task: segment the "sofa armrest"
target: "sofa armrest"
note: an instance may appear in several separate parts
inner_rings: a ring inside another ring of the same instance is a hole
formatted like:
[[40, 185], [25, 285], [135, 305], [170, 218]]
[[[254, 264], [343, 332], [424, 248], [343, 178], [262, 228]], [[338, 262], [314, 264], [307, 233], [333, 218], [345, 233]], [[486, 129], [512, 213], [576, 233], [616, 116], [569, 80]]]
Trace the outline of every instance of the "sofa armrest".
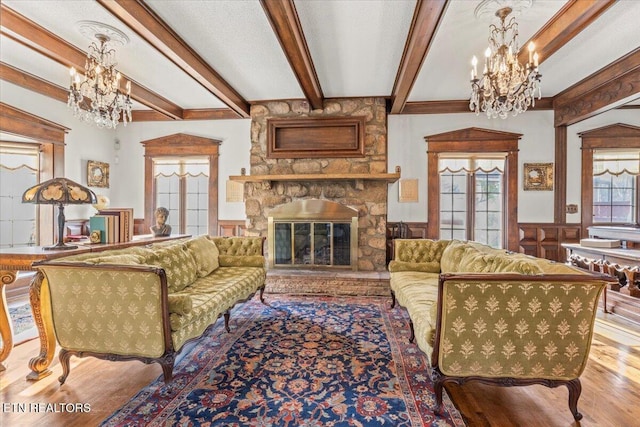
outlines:
[[146, 266], [118, 265], [97, 265], [79, 262], [48, 261], [34, 265], [43, 273], [49, 287], [53, 322], [57, 340], [63, 348], [75, 351], [155, 358], [160, 357], [172, 349], [168, 311], [168, 295], [166, 274], [162, 268]]
[[503, 273], [499, 274], [441, 274], [439, 279], [438, 308], [432, 365], [445, 375], [452, 377], [517, 378], [540, 378], [566, 380], [578, 378], [584, 369], [588, 358], [599, 295], [612, 278], [602, 275], [563, 274], [559, 275], [527, 275]]

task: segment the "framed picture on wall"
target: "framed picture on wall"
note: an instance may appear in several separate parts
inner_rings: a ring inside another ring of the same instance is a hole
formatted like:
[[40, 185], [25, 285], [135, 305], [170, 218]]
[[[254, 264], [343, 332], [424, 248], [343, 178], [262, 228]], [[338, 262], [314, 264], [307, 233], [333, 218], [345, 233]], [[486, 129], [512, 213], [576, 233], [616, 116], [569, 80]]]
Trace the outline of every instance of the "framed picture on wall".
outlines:
[[418, 202], [418, 179], [399, 179], [399, 202]]
[[109, 188], [109, 164], [107, 163], [89, 160], [87, 162], [87, 185], [91, 187], [96, 187]]
[[524, 190], [528, 191], [532, 190], [545, 191], [549, 191], [553, 190], [553, 163], [524, 163]]

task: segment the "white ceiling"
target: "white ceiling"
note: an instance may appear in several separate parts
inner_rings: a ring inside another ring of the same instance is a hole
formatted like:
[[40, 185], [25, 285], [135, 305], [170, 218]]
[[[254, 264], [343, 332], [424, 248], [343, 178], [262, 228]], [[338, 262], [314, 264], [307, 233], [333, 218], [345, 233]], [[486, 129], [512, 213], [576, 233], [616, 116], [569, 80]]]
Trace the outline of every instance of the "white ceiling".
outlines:
[[[417, 0], [294, 0], [295, 5], [323, 92], [325, 97], [390, 96]], [[258, 0], [147, 0], [146, 4], [182, 38], [247, 101], [304, 98], [303, 93], [261, 5]], [[185, 109], [222, 108], [226, 105], [95, 1], [61, 1], [1, 0], [4, 4], [86, 52], [89, 42], [75, 27], [76, 22], [83, 20], [99, 21], [120, 29], [130, 38], [129, 44], [117, 50], [118, 68], [128, 77]], [[468, 99], [470, 60], [473, 55], [481, 57], [486, 48], [491, 16], [474, 17], [474, 10], [480, 0], [451, 0], [408, 99], [412, 101], [455, 100]], [[542, 58], [542, 96], [551, 97], [640, 46], [640, 0], [620, 0], [593, 23], [550, 58]], [[67, 87], [69, 76], [65, 67], [2, 35], [0, 39], [0, 60], [58, 85]], [[534, 0], [532, 6], [517, 15], [522, 45], [565, 4], [565, 0]], [[145, 108], [137, 103], [135, 109]]]

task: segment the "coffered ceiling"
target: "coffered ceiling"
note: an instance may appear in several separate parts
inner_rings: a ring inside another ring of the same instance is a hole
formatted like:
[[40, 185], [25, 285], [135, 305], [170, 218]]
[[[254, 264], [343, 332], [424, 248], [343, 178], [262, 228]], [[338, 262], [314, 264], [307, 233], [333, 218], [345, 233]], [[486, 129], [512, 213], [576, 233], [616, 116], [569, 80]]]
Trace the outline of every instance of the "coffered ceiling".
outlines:
[[[126, 46], [117, 48], [118, 69], [133, 82], [134, 120], [180, 120], [248, 117], [251, 102], [282, 99], [307, 99], [312, 107], [321, 108], [324, 98], [376, 96], [388, 97], [391, 114], [463, 111], [468, 108], [470, 60], [473, 55], [481, 57], [486, 48], [490, 24], [497, 20], [491, 13], [475, 16], [474, 11], [480, 0], [133, 0], [57, 1], [1, 0], [0, 78], [65, 102], [69, 80], [68, 67], [83, 68], [89, 40], [79, 32], [75, 23], [85, 20], [98, 21], [123, 31], [130, 40]], [[640, 0], [533, 0], [531, 6], [517, 13], [521, 47], [533, 38], [540, 54], [543, 98], [541, 108], [551, 108], [552, 102], [572, 88], [623, 57], [623, 69], [640, 68]], [[484, 0], [489, 10], [521, 4], [523, 0]], [[637, 104], [640, 93], [636, 82], [635, 88], [613, 104]], [[606, 83], [624, 72], [611, 66]]]

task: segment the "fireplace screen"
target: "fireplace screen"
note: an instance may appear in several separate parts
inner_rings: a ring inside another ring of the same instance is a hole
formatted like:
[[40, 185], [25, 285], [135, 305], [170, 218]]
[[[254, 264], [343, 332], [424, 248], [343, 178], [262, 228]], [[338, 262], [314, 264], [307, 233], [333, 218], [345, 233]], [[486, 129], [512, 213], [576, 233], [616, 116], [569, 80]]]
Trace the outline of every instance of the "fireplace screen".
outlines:
[[316, 222], [306, 223], [286, 222], [275, 222], [274, 227], [274, 250], [274, 266], [302, 265], [317, 266], [351, 266], [351, 253], [350, 242], [351, 238], [350, 223]]
[[268, 241], [269, 245], [269, 267], [292, 267], [301, 268], [324, 267], [351, 268], [356, 270], [357, 238], [357, 211], [333, 202], [317, 200], [304, 200], [290, 203], [275, 209], [269, 219]]

